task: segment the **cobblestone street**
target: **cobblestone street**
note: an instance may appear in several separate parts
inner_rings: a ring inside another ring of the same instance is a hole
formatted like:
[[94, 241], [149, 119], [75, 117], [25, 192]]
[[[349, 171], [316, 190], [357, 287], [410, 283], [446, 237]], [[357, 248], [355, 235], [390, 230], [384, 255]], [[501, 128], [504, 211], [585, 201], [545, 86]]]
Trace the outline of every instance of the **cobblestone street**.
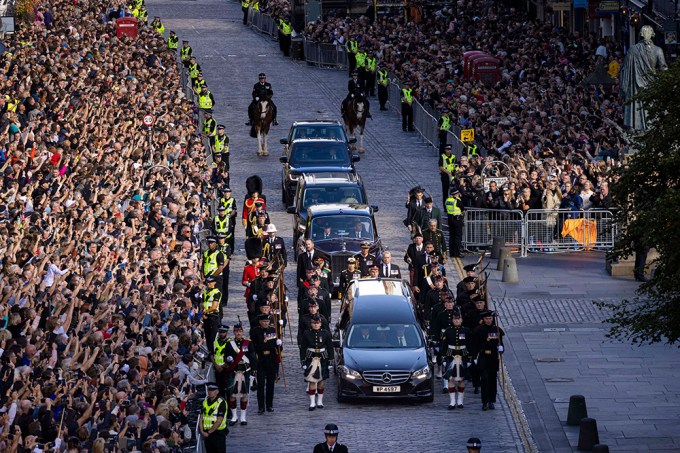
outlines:
[[[292, 221], [281, 202], [281, 164], [277, 161], [282, 149], [277, 140], [286, 136], [290, 124], [296, 119], [339, 118], [340, 103], [346, 93], [347, 75], [345, 71], [319, 69], [282, 57], [276, 43], [241, 24], [241, 11], [238, 3], [212, 0], [162, 2], [153, 0], [148, 2], [151, 16], [160, 15], [167, 30], [174, 30], [180, 38], [189, 40], [216, 101], [215, 116], [218, 122], [225, 124], [231, 143], [232, 189], [240, 207], [245, 191], [244, 182], [249, 175], [257, 174], [262, 177], [271, 219], [290, 248], [292, 238]], [[285, 339], [284, 344], [285, 387], [282, 379], [278, 382], [274, 401], [275, 412], [258, 417], [254, 395], [251, 395], [248, 427], [234, 426], [228, 438], [229, 452], [256, 452], [275, 449], [281, 452], [311, 451], [313, 445], [323, 439], [322, 428], [328, 422], [336, 422], [341, 430], [339, 441], [348, 445], [351, 451], [397, 450], [427, 452], [445, 451], [464, 452], [466, 440], [473, 435], [482, 438], [485, 450], [497, 452], [523, 451], [510, 412], [502, 398], [495, 411], [482, 412], [479, 396], [466, 391], [466, 408], [461, 411], [447, 411], [448, 395], [441, 394], [441, 379], [436, 384], [437, 393], [433, 404], [402, 402], [372, 402], [338, 405], [335, 401], [336, 382], [328, 381], [324, 410], [310, 412], [294, 339]], [[410, 238], [402, 223], [405, 213], [404, 204], [407, 191], [419, 183], [435, 197], [439, 197], [439, 182], [436, 153], [414, 134], [402, 133], [400, 117], [393, 112], [380, 112], [374, 100], [372, 110], [374, 119], [368, 123], [365, 138], [366, 152], [356, 167], [364, 180], [370, 203], [381, 207], [377, 217], [378, 231], [385, 247], [395, 253], [396, 263], [405, 268], [401, 258]], [[265, 72], [273, 88], [280, 126], [274, 127], [269, 136], [270, 157], [256, 158], [257, 141], [249, 137], [245, 123], [253, 85], [259, 72]], [[238, 314], [245, 320], [245, 306], [240, 278], [246, 255], [241, 248], [234, 257], [231, 264], [230, 297], [227, 322], [234, 323]], [[291, 291], [290, 320], [294, 331], [297, 325], [295, 302], [295, 269], [290, 266], [286, 273], [286, 282]], [[237, 248], [244, 243], [241, 229], [237, 234]], [[453, 280], [458, 281], [454, 266], [449, 266]]]

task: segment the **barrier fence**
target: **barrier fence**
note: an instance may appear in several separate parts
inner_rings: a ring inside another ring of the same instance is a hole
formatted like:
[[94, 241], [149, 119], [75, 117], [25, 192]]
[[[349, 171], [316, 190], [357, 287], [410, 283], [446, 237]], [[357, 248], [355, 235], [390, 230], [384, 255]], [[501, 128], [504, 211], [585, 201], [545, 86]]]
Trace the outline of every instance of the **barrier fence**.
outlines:
[[604, 210], [573, 211], [569, 210], [530, 210], [525, 213], [519, 210], [467, 209], [464, 213], [464, 223], [462, 248], [471, 252], [492, 247], [494, 237], [502, 237], [507, 247], [515, 249], [524, 257], [529, 253], [557, 253], [587, 250], [606, 251], [612, 250], [618, 234], [612, 211]]

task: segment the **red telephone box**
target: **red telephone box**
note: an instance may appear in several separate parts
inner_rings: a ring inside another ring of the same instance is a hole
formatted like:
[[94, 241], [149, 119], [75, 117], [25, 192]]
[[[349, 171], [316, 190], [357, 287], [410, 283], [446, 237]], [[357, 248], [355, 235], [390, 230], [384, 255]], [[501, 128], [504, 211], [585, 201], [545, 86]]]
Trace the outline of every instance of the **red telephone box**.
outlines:
[[487, 54], [483, 53], [478, 53], [480, 54], [473, 55], [468, 58], [468, 70], [466, 80], [473, 80], [474, 78], [474, 68], [477, 60], [480, 59], [486, 58], [490, 57]]
[[484, 54], [484, 52], [476, 50], [474, 51], [468, 51], [463, 54], [464, 61], [463, 64], [463, 70], [464, 74], [463, 74], [465, 79], [468, 79], [470, 72], [470, 58], [477, 55]]
[[483, 82], [483, 83], [492, 85], [500, 81], [501, 78], [500, 73], [500, 61], [496, 58], [486, 55], [474, 59], [471, 70], [472, 74], [471, 79]]
[[119, 39], [124, 36], [136, 39], [138, 35], [138, 22], [136, 18], [132, 17], [124, 17], [116, 19], [116, 35]]

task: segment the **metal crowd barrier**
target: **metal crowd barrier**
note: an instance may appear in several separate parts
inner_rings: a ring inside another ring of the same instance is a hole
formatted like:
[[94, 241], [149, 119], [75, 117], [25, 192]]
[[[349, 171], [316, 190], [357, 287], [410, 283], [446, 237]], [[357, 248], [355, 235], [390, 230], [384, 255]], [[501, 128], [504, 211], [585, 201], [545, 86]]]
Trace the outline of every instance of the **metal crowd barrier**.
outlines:
[[248, 24], [253, 28], [276, 39], [278, 36], [278, 32], [276, 24], [273, 17], [267, 14], [261, 12], [250, 7], [248, 14]]
[[502, 237], [508, 247], [516, 248], [523, 257], [530, 253], [559, 253], [584, 250], [609, 251], [613, 249], [615, 240], [618, 236], [618, 228], [611, 211], [605, 210], [574, 211], [568, 210], [530, 210], [525, 213], [519, 210], [468, 209], [464, 211], [464, 224], [462, 245], [465, 250], [472, 252], [492, 247], [494, 237]]

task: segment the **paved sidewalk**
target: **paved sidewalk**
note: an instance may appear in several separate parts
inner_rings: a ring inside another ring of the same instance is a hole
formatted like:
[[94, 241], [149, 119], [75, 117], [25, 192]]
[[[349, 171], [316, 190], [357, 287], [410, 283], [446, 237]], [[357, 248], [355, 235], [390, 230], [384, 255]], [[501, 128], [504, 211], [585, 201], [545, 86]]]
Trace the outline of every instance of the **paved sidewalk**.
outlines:
[[[263, 178], [270, 216], [289, 247], [292, 239], [292, 221], [280, 200], [281, 166], [278, 161], [281, 150], [278, 140], [285, 136], [294, 119], [339, 118], [340, 101], [345, 95], [348, 74], [343, 71], [318, 69], [281, 57], [277, 43], [241, 25], [241, 7], [235, 2], [208, 0], [189, 1], [167, 0], [148, 0], [150, 14], [160, 16], [167, 30], [174, 30], [180, 38], [189, 40], [216, 101], [215, 116], [218, 122], [225, 124], [231, 141], [232, 188], [240, 209], [245, 190], [244, 182], [249, 175], [258, 174]], [[340, 442], [349, 445], [351, 451], [401, 450], [423, 452], [464, 452], [466, 439], [474, 435], [482, 438], [488, 451], [499, 452], [523, 451], [508, 406], [501, 400], [496, 411], [482, 412], [479, 395], [468, 394], [464, 411], [447, 411], [448, 395], [437, 393], [433, 404], [401, 402], [367, 402], [340, 405], [335, 402], [336, 386], [332, 379], [327, 382], [325, 409], [309, 412], [296, 346], [287, 338], [284, 345], [285, 388], [282, 380], [277, 384], [274, 413], [258, 417], [254, 395], [251, 396], [248, 427], [234, 426], [228, 438], [229, 450], [239, 452], [262, 452], [273, 448], [280, 452], [311, 451], [312, 446], [323, 439], [322, 428], [326, 423], [335, 422], [341, 427]], [[365, 137], [366, 152], [356, 167], [364, 179], [370, 203], [381, 206], [376, 221], [385, 247], [394, 252], [397, 263], [404, 268], [401, 258], [410, 239], [403, 225], [405, 196], [409, 189], [420, 182], [432, 194], [438, 193], [439, 182], [436, 153], [415, 135], [401, 132], [400, 117], [391, 112], [380, 112], [373, 101], [373, 121], [369, 121]], [[281, 125], [273, 128], [269, 138], [270, 157], [256, 158], [257, 141], [249, 137], [244, 123], [251, 90], [259, 72], [265, 72], [273, 86]], [[228, 322], [234, 322], [238, 313], [245, 320], [245, 307], [240, 279], [245, 256], [241, 248], [232, 261]], [[286, 271], [286, 282], [290, 292], [291, 323], [294, 331], [297, 324], [294, 265]], [[237, 231], [237, 248], [243, 245], [243, 232]], [[437, 381], [436, 388], [441, 389], [441, 381]]]

